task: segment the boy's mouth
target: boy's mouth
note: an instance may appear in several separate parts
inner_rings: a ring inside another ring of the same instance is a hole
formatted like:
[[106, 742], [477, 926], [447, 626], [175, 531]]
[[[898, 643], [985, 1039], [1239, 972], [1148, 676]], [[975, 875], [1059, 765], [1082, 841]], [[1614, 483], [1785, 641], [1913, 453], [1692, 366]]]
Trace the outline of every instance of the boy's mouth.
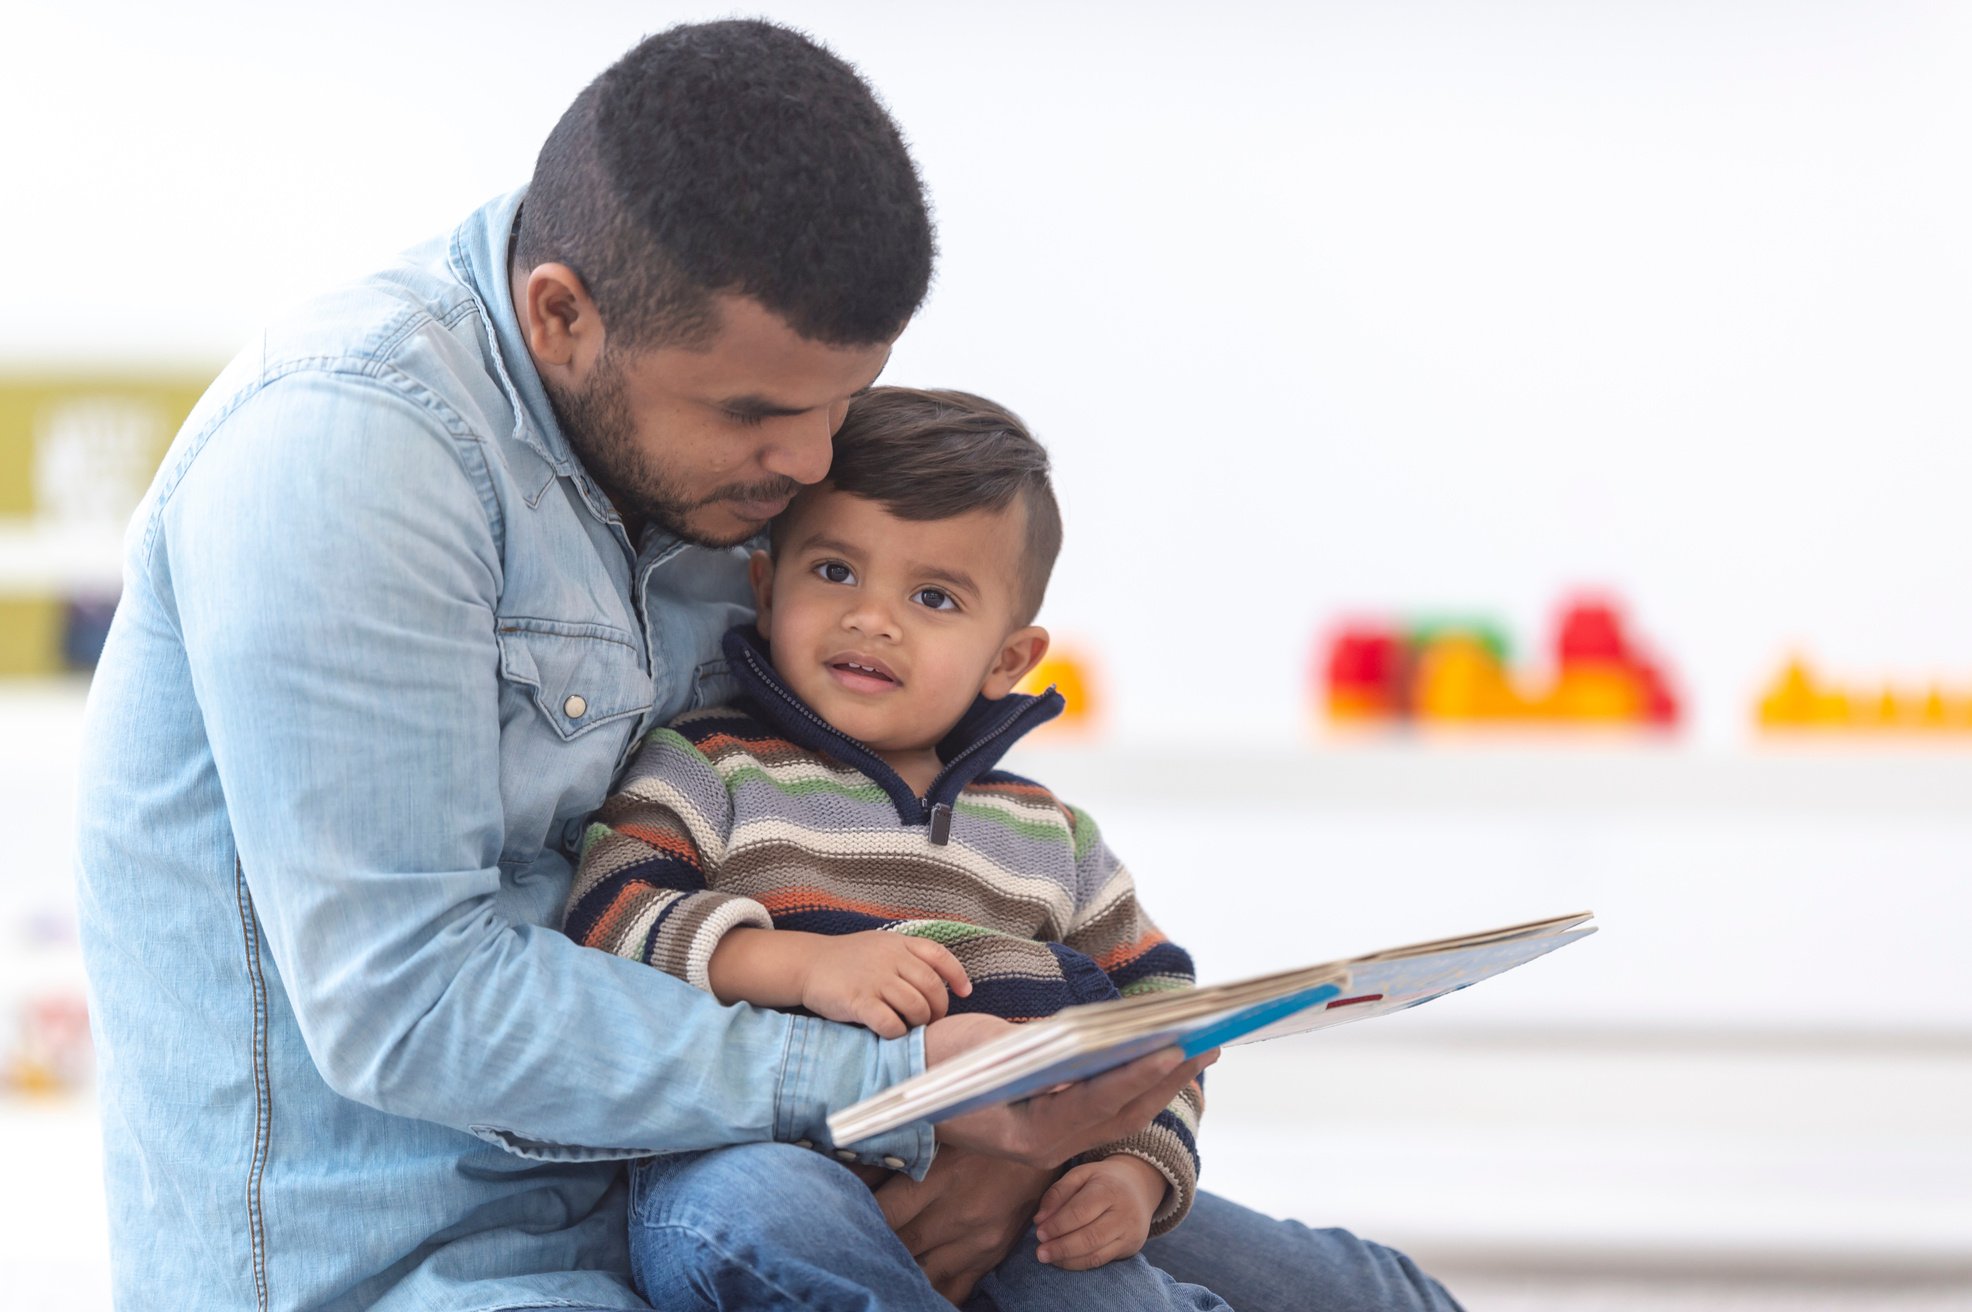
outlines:
[[901, 681], [883, 663], [870, 659], [853, 659], [845, 657], [828, 662], [827, 667], [838, 682], [851, 690], [870, 692], [887, 691], [901, 686]]

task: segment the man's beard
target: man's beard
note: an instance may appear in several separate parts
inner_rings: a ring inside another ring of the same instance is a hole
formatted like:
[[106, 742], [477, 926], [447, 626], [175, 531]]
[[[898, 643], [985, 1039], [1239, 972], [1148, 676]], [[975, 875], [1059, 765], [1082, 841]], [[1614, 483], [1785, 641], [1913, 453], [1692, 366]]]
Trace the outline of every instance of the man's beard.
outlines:
[[676, 475], [636, 442], [635, 425], [621, 365], [606, 343], [586, 389], [574, 393], [548, 388], [551, 406], [568, 444], [622, 516], [653, 526], [694, 545], [719, 548], [734, 546], [753, 538], [763, 526], [710, 535], [688, 523], [693, 512], [724, 501], [782, 501], [795, 495], [803, 485], [784, 476], [752, 484], [728, 484], [701, 498], [688, 496]]

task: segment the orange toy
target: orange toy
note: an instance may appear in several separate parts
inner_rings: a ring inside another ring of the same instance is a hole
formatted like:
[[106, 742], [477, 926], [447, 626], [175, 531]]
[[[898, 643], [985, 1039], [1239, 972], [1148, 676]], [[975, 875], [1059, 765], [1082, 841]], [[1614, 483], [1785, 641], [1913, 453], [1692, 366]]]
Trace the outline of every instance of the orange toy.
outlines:
[[1064, 699], [1065, 707], [1061, 716], [1035, 732], [1042, 733], [1066, 731], [1089, 732], [1098, 726], [1102, 710], [1101, 701], [1090, 691], [1094, 680], [1089, 660], [1071, 646], [1052, 649], [1018, 685], [1016, 692], [1038, 695], [1052, 685]]

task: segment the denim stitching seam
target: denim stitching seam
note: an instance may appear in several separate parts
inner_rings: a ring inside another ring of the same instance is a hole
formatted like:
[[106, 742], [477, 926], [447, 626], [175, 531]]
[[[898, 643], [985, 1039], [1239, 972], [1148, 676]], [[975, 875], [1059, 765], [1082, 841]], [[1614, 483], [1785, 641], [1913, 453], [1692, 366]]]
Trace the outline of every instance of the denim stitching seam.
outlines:
[[255, 1139], [246, 1188], [247, 1213], [257, 1306], [263, 1312], [270, 1306], [267, 1272], [262, 1186], [270, 1139], [271, 1091], [267, 1060], [267, 997], [251, 898], [244, 879], [243, 867], [236, 856], [236, 892], [240, 910], [247, 969], [253, 1003], [253, 1035], [252, 1050], [255, 1102]]

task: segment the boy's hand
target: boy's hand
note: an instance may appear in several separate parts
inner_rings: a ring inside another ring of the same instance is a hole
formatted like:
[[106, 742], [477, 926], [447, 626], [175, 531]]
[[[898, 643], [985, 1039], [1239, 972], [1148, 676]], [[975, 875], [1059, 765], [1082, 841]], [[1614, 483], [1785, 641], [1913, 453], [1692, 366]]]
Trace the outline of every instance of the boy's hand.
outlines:
[[863, 1025], [885, 1038], [895, 1038], [947, 1015], [950, 994], [966, 996], [973, 990], [969, 979], [956, 957], [944, 947], [929, 940], [880, 930], [823, 938], [805, 945], [798, 1004], [827, 1019]]
[[1124, 1153], [1072, 1168], [1044, 1194], [1034, 1219], [1039, 1243], [1037, 1257], [1041, 1262], [1069, 1270], [1087, 1270], [1137, 1253], [1147, 1239], [1151, 1222], [1169, 1187], [1163, 1174], [1142, 1159]]

